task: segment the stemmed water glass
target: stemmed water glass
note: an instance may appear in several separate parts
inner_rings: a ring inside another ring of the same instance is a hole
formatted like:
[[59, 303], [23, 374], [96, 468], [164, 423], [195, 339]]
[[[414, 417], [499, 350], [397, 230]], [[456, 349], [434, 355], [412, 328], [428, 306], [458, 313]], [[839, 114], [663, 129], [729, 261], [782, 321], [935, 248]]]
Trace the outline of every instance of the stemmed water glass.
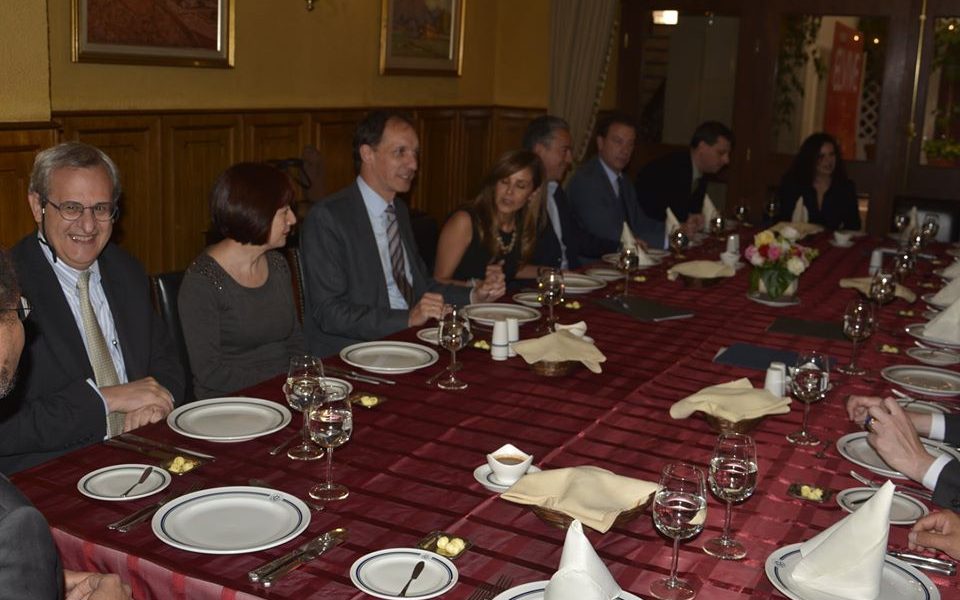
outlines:
[[910, 249], [905, 246], [898, 249], [897, 253], [894, 258], [893, 266], [893, 270], [895, 278], [898, 283], [902, 283], [913, 270], [916, 264], [914, 254]]
[[672, 250], [674, 251], [676, 260], [680, 260], [684, 258], [682, 253], [689, 247], [690, 241], [689, 237], [681, 228], [677, 227], [671, 233], [669, 239], [669, 244]]
[[926, 244], [935, 239], [939, 231], [940, 226], [939, 221], [939, 216], [935, 214], [927, 214], [921, 228], [921, 234]]
[[827, 357], [819, 352], [807, 351], [799, 354], [792, 373], [791, 388], [794, 397], [805, 405], [801, 430], [787, 435], [787, 440], [793, 445], [816, 445], [820, 443], [819, 438], [807, 431], [807, 427], [810, 404], [823, 398], [826, 392], [829, 381], [829, 366]]
[[836, 368], [839, 372], [850, 375], [862, 375], [866, 373], [865, 369], [856, 365], [857, 354], [859, 343], [869, 338], [872, 334], [876, 324], [873, 306], [869, 303], [861, 299], [857, 299], [850, 302], [846, 307], [843, 317], [843, 333], [854, 342], [850, 363], [845, 366]]
[[349, 494], [348, 487], [333, 482], [332, 475], [333, 450], [345, 444], [351, 437], [353, 425], [351, 404], [345, 391], [337, 386], [326, 389], [326, 394], [309, 407], [309, 429], [312, 439], [327, 450], [326, 477], [325, 482], [313, 486], [308, 492], [311, 497], [318, 500], [331, 501], [345, 499]]
[[724, 232], [726, 223], [723, 216], [717, 216], [710, 220], [709, 226], [709, 230], [712, 235], [718, 238], [723, 239]]
[[896, 288], [896, 281], [894, 275], [887, 271], [880, 270], [874, 276], [871, 281], [868, 293], [869, 298], [874, 301], [876, 308], [874, 317], [875, 321], [875, 330], [880, 332], [880, 317], [881, 307], [890, 302], [895, 298]]
[[547, 331], [552, 331], [555, 323], [554, 310], [554, 306], [559, 305], [563, 300], [565, 287], [562, 270], [553, 268], [544, 268], [540, 270], [537, 284], [538, 300], [541, 304], [548, 307], [548, 316], [546, 327]]
[[302, 440], [300, 444], [288, 450], [287, 454], [289, 458], [296, 460], [315, 460], [321, 458], [325, 452], [311, 442], [308, 427], [308, 407], [320, 396], [326, 394], [321, 384], [323, 376], [323, 369], [321, 359], [307, 355], [297, 355], [290, 358], [287, 380], [282, 389], [291, 408], [303, 413]]
[[755, 443], [750, 436], [738, 433], [721, 433], [717, 440], [709, 468], [709, 481], [711, 489], [718, 499], [726, 502], [723, 534], [706, 542], [703, 547], [704, 551], [709, 554], [725, 560], [738, 560], [746, 556], [746, 547], [731, 537], [730, 530], [733, 503], [744, 501], [752, 495], [756, 486], [758, 472]]
[[449, 390], [460, 390], [466, 388], [468, 384], [456, 377], [456, 373], [460, 368], [460, 364], [456, 360], [456, 352], [464, 347], [471, 337], [471, 333], [468, 319], [457, 306], [444, 307], [444, 313], [438, 323], [438, 338], [440, 346], [450, 351], [451, 359], [447, 371], [448, 375], [437, 382], [438, 387]]
[[737, 220], [741, 226], [745, 224], [747, 220], [749, 212], [748, 213], [748, 208], [745, 203], [741, 203], [736, 206], [734, 210], [734, 215]]
[[899, 213], [894, 216], [894, 226], [897, 233], [902, 235], [906, 227], [909, 223], [909, 216], [905, 213]]
[[689, 600], [697, 594], [687, 582], [677, 577], [679, 548], [680, 540], [692, 537], [702, 530], [706, 519], [707, 505], [704, 473], [701, 468], [685, 463], [670, 463], [663, 468], [659, 482], [659, 488], [654, 497], [653, 514], [654, 524], [660, 532], [673, 540], [673, 549], [670, 578], [658, 580], [651, 584], [650, 593], [662, 600]]
[[639, 253], [635, 244], [622, 244], [620, 248], [618, 259], [618, 267], [624, 274], [624, 287], [622, 297], [625, 303], [628, 294], [628, 288], [630, 279], [633, 273], [639, 271]]
[[765, 208], [766, 214], [771, 224], [773, 223], [775, 219], [779, 212], [779, 204], [775, 197], [766, 203]]

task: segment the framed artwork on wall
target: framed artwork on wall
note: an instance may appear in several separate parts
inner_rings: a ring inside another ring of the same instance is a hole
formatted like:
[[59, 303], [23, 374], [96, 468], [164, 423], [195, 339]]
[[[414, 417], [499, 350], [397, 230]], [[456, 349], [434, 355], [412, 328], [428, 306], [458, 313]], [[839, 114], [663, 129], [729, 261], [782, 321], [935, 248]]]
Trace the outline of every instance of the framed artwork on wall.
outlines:
[[382, 0], [380, 74], [457, 76], [461, 74], [463, 42], [465, 0]]
[[234, 0], [127, 0], [120, 2], [113, 0], [72, 0], [72, 58], [74, 62], [85, 62], [231, 68], [234, 63]]

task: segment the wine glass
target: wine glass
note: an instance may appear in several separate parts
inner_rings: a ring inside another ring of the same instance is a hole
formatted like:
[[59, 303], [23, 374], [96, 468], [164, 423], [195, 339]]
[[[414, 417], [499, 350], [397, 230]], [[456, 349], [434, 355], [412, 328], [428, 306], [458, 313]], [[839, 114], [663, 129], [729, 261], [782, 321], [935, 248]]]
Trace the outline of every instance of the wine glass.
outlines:
[[456, 377], [456, 373], [460, 368], [460, 364], [456, 360], [456, 352], [464, 347], [470, 338], [471, 334], [468, 318], [455, 306], [444, 307], [444, 313], [438, 323], [438, 337], [440, 346], [450, 351], [451, 357], [450, 365], [447, 369], [447, 377], [440, 379], [437, 384], [441, 389], [454, 390], [460, 390], [466, 388], [468, 384]]
[[921, 234], [925, 242], [929, 242], [935, 240], [940, 227], [939, 220], [939, 216], [935, 214], [927, 214], [924, 219], [921, 229]]
[[880, 269], [874, 276], [871, 281], [868, 295], [870, 299], [874, 301], [876, 305], [875, 318], [875, 329], [880, 332], [880, 319], [881, 307], [890, 302], [895, 298], [896, 288], [896, 281], [894, 276], [891, 272]]
[[669, 243], [671, 248], [675, 253], [675, 258], [681, 261], [684, 257], [682, 253], [687, 249], [690, 243], [690, 237], [680, 228], [675, 228], [670, 235]]
[[709, 469], [709, 481], [711, 489], [716, 497], [726, 503], [723, 534], [706, 542], [703, 547], [704, 551], [709, 554], [725, 560], [739, 560], [746, 556], [746, 547], [731, 537], [730, 528], [733, 503], [744, 501], [753, 494], [757, 480], [757, 461], [755, 444], [750, 436], [738, 433], [721, 433], [717, 439]]
[[712, 235], [721, 239], [722, 239], [725, 227], [725, 220], [723, 216], [717, 216], [710, 220], [709, 226], [709, 230]]
[[659, 488], [654, 497], [653, 514], [654, 524], [661, 533], [673, 539], [673, 551], [670, 577], [658, 580], [651, 584], [650, 593], [662, 600], [688, 600], [697, 595], [687, 582], [677, 577], [679, 541], [694, 536], [702, 530], [705, 524], [707, 508], [705, 482], [704, 474], [701, 468], [685, 463], [672, 463], [664, 466], [659, 482]]
[[345, 499], [349, 494], [349, 490], [345, 486], [333, 482], [332, 473], [333, 450], [347, 442], [351, 437], [353, 425], [351, 404], [344, 389], [336, 388], [328, 388], [324, 396], [309, 407], [309, 429], [312, 439], [327, 450], [326, 477], [325, 482], [313, 486], [308, 492], [311, 497], [318, 500], [331, 501]]
[[541, 304], [548, 307], [548, 316], [546, 327], [548, 331], [552, 331], [555, 322], [554, 311], [554, 306], [559, 305], [563, 300], [565, 287], [562, 270], [553, 268], [544, 268], [540, 270], [537, 284], [538, 296], [538, 300]]
[[779, 204], [775, 197], [766, 203], [765, 207], [765, 211], [770, 223], [773, 223], [775, 219], [779, 212]]
[[901, 284], [913, 270], [915, 266], [915, 260], [913, 252], [907, 248], [900, 248], [897, 252], [894, 258], [893, 267], [893, 273], [897, 282]]
[[920, 252], [926, 243], [926, 239], [919, 228], [911, 228], [907, 235], [906, 242], [908, 247], [915, 252]]
[[850, 375], [862, 375], [866, 373], [865, 369], [856, 365], [857, 352], [859, 343], [869, 338], [875, 328], [875, 316], [873, 306], [860, 298], [847, 304], [843, 317], [843, 333], [853, 341], [853, 349], [850, 362], [847, 366], [837, 368], [839, 372]]
[[791, 389], [795, 398], [804, 403], [804, 410], [802, 426], [801, 430], [787, 435], [787, 440], [793, 445], [816, 445], [820, 443], [819, 438], [807, 431], [807, 427], [810, 404], [823, 398], [825, 394], [829, 380], [829, 367], [827, 357], [819, 352], [808, 351], [799, 353], [791, 379]]
[[745, 203], [741, 203], [736, 206], [734, 210], [734, 215], [740, 225], [744, 225], [748, 218], [749, 212], [748, 208]]
[[909, 216], [905, 213], [899, 213], [894, 216], [894, 226], [898, 234], [903, 234], [904, 231], [909, 223]]
[[628, 288], [631, 275], [639, 270], [639, 254], [637, 248], [634, 244], [622, 244], [620, 248], [618, 260], [618, 267], [624, 274], [624, 288], [622, 298], [625, 303], [628, 296]]
[[311, 442], [308, 427], [308, 408], [318, 397], [326, 394], [320, 383], [323, 377], [323, 369], [321, 359], [307, 355], [297, 355], [290, 358], [287, 381], [282, 388], [287, 401], [291, 408], [303, 413], [302, 440], [300, 444], [288, 450], [287, 457], [296, 460], [315, 460], [321, 458], [324, 454], [323, 450]]

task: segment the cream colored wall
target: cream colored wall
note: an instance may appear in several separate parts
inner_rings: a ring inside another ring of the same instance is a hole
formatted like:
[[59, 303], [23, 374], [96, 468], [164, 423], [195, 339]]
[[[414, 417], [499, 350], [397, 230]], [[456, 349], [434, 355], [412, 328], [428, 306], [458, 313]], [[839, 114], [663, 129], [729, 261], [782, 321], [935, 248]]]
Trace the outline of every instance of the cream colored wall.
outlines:
[[0, 122], [48, 121], [50, 117], [49, 74], [49, 63], [47, 51], [47, 20], [45, 3], [33, 1], [7, 1], [0, 4], [0, 75]]

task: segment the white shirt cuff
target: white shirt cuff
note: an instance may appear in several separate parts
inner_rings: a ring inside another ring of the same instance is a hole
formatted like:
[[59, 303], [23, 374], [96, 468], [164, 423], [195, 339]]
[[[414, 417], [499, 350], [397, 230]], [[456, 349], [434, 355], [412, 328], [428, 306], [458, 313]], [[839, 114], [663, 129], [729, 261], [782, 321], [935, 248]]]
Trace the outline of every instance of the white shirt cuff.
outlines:
[[955, 459], [946, 454], [941, 454], [930, 466], [924, 475], [921, 483], [926, 488], [931, 491], [935, 489], [937, 482], [942, 471], [950, 461]]
[[[110, 411], [106, 401], [94, 380], [90, 379], [86, 379], [87, 382], [102, 400], [104, 408], [104, 421], [106, 425], [106, 431], [109, 432], [108, 416]], [[105, 440], [109, 439], [109, 433], [106, 433], [103, 439]]]
[[933, 413], [930, 427], [929, 438], [938, 441], [943, 441], [945, 436], [945, 418], [943, 414], [937, 413]]

